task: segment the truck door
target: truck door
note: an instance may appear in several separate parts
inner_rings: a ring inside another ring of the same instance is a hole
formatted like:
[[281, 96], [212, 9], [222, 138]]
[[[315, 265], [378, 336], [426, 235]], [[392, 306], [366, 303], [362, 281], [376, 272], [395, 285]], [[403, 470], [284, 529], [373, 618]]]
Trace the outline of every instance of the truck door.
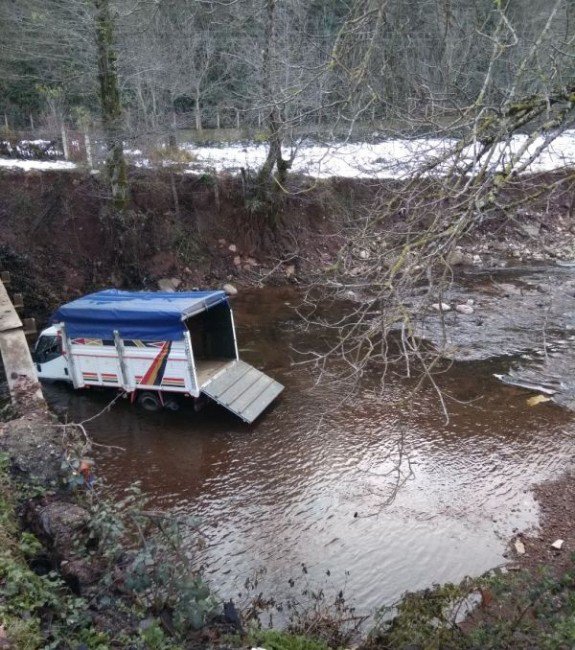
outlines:
[[62, 353], [62, 342], [60, 336], [48, 334], [42, 334], [38, 340], [33, 355], [33, 359], [35, 363], [38, 374], [40, 378], [59, 380], [70, 381], [66, 360]]

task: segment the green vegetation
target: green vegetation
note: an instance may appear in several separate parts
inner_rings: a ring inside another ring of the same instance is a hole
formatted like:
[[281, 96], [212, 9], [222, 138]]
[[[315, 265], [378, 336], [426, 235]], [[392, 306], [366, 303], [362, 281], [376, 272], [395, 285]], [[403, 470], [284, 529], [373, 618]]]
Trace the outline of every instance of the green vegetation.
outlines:
[[40, 576], [30, 568], [29, 563], [42, 549], [42, 545], [35, 536], [27, 532], [21, 533], [16, 517], [17, 497], [8, 472], [8, 458], [2, 454], [0, 462], [0, 619], [11, 643], [20, 650], [40, 648], [71, 648], [83, 643], [90, 649], [103, 649], [109, 647], [109, 639], [106, 633], [94, 630], [88, 611], [88, 603], [71, 592], [60, 577], [54, 571]]
[[[371, 649], [399, 649], [413, 646], [428, 649], [451, 648], [455, 649], [474, 648], [573, 648], [575, 643], [575, 557], [573, 557], [571, 570], [556, 578], [547, 568], [534, 573], [527, 571], [505, 573], [495, 572], [475, 580], [467, 579], [459, 585], [447, 584], [405, 596], [395, 608], [384, 608], [380, 613], [380, 620], [363, 647]], [[458, 618], [474, 605], [478, 606], [464, 623], [459, 623]]]
[[[178, 650], [219, 612], [219, 602], [182, 551], [182, 533], [191, 524], [142, 511], [145, 499], [137, 486], [132, 486], [123, 499], [114, 500], [78, 491], [76, 500], [90, 515], [88, 531], [68, 531], [70, 560], [84, 562], [90, 567], [99, 567], [100, 577], [92, 590], [75, 594], [57, 570], [49, 570], [49, 564], [58, 564], [47, 559], [54, 550], [45, 548], [40, 540], [28, 531], [22, 532], [16, 514], [30, 494], [27, 484], [21, 485], [10, 477], [8, 456], [0, 455], [0, 622], [12, 646], [21, 650], [41, 648], [66, 650], [83, 646], [95, 650], [110, 648], [112, 636], [118, 646], [164, 650]], [[170, 626], [169, 635], [158, 617], [169, 612]], [[41, 558], [42, 571], [34, 572], [35, 561]]]
[[250, 633], [245, 641], [252, 646], [263, 647], [267, 650], [328, 650], [329, 646], [322, 642], [300, 635], [291, 634], [272, 629], [268, 630], [258, 630]]

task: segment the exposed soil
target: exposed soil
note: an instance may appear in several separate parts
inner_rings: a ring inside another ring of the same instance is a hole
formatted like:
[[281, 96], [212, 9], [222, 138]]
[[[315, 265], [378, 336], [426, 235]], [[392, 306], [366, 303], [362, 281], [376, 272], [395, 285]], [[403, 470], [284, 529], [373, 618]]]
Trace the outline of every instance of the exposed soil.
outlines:
[[[171, 277], [181, 280], [180, 289], [215, 287], [230, 281], [241, 285], [265, 282], [294, 282], [308, 268], [331, 263], [342, 242], [336, 234], [342, 209], [340, 205], [349, 195], [349, 181], [327, 181], [317, 185], [310, 194], [299, 196], [281, 196], [264, 210], [245, 190], [241, 178], [181, 175], [133, 171], [131, 179], [132, 203], [123, 232], [112, 234], [106, 226], [104, 189], [96, 177], [77, 172], [0, 173], [0, 264], [14, 276], [12, 290], [25, 293], [26, 316], [44, 317], [61, 302], [91, 290], [105, 286], [157, 289], [157, 279]], [[368, 186], [354, 189], [354, 193], [370, 194]], [[301, 180], [300, 186], [303, 190], [309, 181]]]
[[[540, 517], [539, 528], [535, 531], [522, 535], [518, 538], [524, 543], [525, 554], [518, 555], [512, 542], [509, 555], [513, 567], [535, 572], [544, 566], [550, 568], [557, 577], [573, 567], [573, 553], [575, 553], [575, 477], [570, 469], [566, 474], [556, 480], [539, 485], [535, 490], [535, 495], [540, 507]], [[552, 547], [553, 543], [560, 539], [564, 541], [562, 548], [558, 550]]]
[[[181, 282], [178, 289], [215, 288], [226, 282], [248, 285], [305, 281], [309, 273], [332, 266], [342, 245], [345, 225], [363, 218], [376, 197], [382, 206], [397, 189], [398, 181], [333, 179], [323, 181], [293, 176], [289, 179], [291, 194], [280, 193], [267, 202], [260, 199], [247, 179], [238, 176], [173, 174], [169, 171], [131, 170], [131, 208], [122, 232], [112, 234], [107, 226], [105, 190], [98, 177], [82, 172], [32, 172], [4, 171], [0, 173], [0, 265], [13, 273], [12, 291], [25, 293], [26, 315], [43, 319], [62, 301], [104, 286], [127, 288], [157, 288], [159, 278], [175, 278]], [[449, 262], [455, 267], [500, 267], [510, 260], [575, 259], [575, 224], [572, 214], [572, 173], [559, 172], [525, 178], [525, 187], [553, 186], [553, 190], [530, 203], [530, 211], [502, 212], [484, 223], [473, 237], [461, 243]], [[404, 216], [399, 212], [391, 215], [381, 224], [382, 232], [404, 228]], [[517, 185], [508, 198], [511, 202], [523, 189]]]

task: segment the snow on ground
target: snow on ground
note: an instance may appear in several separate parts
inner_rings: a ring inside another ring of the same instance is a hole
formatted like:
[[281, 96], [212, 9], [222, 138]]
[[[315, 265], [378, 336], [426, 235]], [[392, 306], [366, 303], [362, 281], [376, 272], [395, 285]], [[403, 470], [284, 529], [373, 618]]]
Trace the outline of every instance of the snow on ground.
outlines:
[[51, 160], [47, 161], [0, 158], [0, 169], [7, 168], [16, 169], [20, 169], [24, 171], [30, 171], [67, 170], [71, 170], [77, 167], [76, 163], [60, 160]]
[[[412, 139], [390, 139], [378, 143], [312, 144], [303, 144], [294, 151], [293, 171], [317, 178], [341, 177], [352, 178], [404, 178], [423, 168], [429, 173], [444, 173], [454, 162], [450, 149], [456, 144], [456, 140], [425, 138]], [[575, 131], [567, 131], [554, 140], [529, 164], [530, 158], [545, 141], [540, 137], [529, 145], [527, 135], [517, 135], [510, 142], [498, 144], [491, 158], [491, 169], [500, 168], [514, 158], [526, 163], [525, 172], [541, 172], [568, 166], [575, 166]], [[186, 165], [184, 170], [192, 174], [213, 170], [220, 172], [238, 173], [242, 169], [257, 169], [264, 162], [267, 152], [266, 144], [232, 144], [224, 146], [196, 146], [190, 143], [185, 143], [180, 146], [195, 156], [196, 160]], [[41, 161], [6, 159], [0, 158], [0, 167], [16, 167], [27, 170], [74, 169], [76, 164], [62, 161]], [[134, 149], [125, 151], [133, 164], [143, 167], [153, 166], [142, 151]], [[458, 160], [458, 167], [473, 163], [473, 154], [480, 144], [468, 146]], [[165, 160], [164, 165], [171, 164]]]
[[[437, 163], [436, 171], [440, 173], [446, 171], [454, 161], [448, 154], [457, 141], [445, 139], [420, 138], [411, 140], [392, 139], [373, 144], [365, 143], [353, 143], [325, 145], [303, 145], [296, 150], [292, 170], [317, 178], [341, 177], [404, 178], [424, 167]], [[257, 168], [264, 162], [267, 152], [265, 145], [248, 145], [237, 144], [221, 147], [202, 147], [184, 146], [197, 157], [197, 162], [190, 165], [190, 172], [210, 168], [220, 171], [236, 172], [243, 168]], [[568, 131], [557, 138], [538, 156], [536, 161], [526, 167], [525, 172], [540, 172], [567, 166], [575, 166], [575, 131]], [[506, 163], [514, 156], [519, 156], [519, 161], [526, 161], [543, 144], [543, 138], [538, 138], [523, 151], [528, 139], [527, 135], [518, 135], [509, 142], [500, 144], [491, 159], [499, 164]], [[462, 153], [460, 164], [472, 162], [474, 150], [473, 144]]]

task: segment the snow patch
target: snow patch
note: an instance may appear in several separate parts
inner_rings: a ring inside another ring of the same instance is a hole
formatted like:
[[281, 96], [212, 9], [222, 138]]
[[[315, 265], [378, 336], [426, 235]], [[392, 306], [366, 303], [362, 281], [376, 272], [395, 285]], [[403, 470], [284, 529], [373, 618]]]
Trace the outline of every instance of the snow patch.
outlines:
[[77, 168], [76, 163], [65, 161], [48, 161], [30, 160], [12, 159], [0, 158], [0, 168], [20, 169], [24, 171], [39, 171], [62, 170], [72, 170]]
[[[457, 140], [433, 138], [412, 139], [389, 139], [377, 143], [313, 144], [303, 144], [293, 151], [294, 157], [291, 171], [317, 178], [337, 177], [354, 178], [402, 179], [422, 171], [427, 175], [442, 175], [454, 166], [472, 173], [479, 171], [484, 162], [473, 162], [481, 147], [480, 142], [466, 147], [459, 155], [453, 154]], [[529, 143], [528, 135], [517, 135], [508, 141], [497, 144], [488, 169], [494, 171], [513, 160], [517, 164], [525, 164], [525, 172], [534, 173], [552, 170], [575, 165], [575, 131], [566, 131], [555, 139], [540, 153], [536, 155], [549, 136], [542, 136]], [[196, 146], [191, 143], [183, 143], [181, 148], [194, 154], [196, 160], [184, 166], [185, 173], [201, 173], [209, 171], [237, 173], [242, 169], [258, 169], [267, 158], [267, 145], [242, 143], [222, 146]], [[42, 161], [7, 159], [0, 158], [0, 166], [32, 170], [73, 169], [77, 167], [74, 163], [62, 161]], [[155, 166], [140, 149], [127, 149], [126, 153], [135, 165], [141, 167], [151, 167]], [[178, 165], [181, 169], [180, 163], [163, 160], [161, 166]], [[291, 152], [286, 149], [286, 158]]]

